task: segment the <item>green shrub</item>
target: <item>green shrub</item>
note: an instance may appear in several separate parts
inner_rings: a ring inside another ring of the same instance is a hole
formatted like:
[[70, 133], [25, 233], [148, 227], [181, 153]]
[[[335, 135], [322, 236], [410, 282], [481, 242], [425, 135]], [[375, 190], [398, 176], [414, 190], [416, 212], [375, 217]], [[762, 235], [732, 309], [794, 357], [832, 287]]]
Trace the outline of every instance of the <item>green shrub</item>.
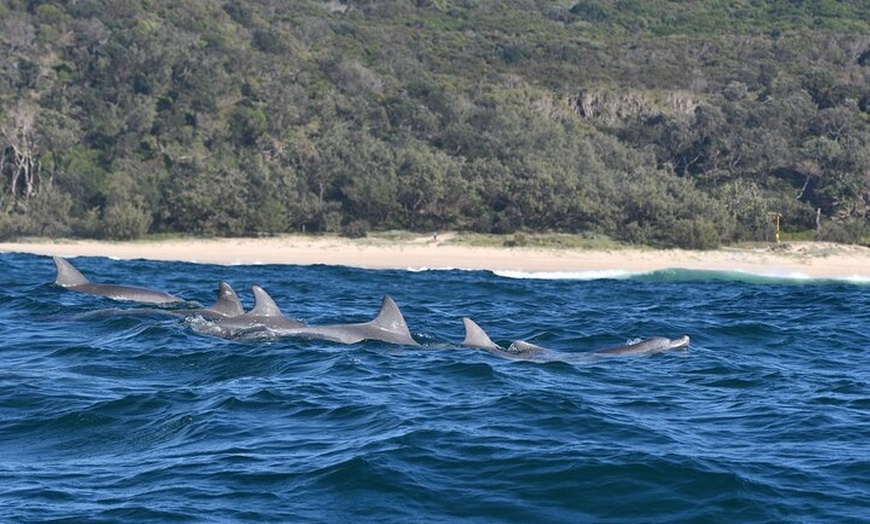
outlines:
[[705, 219], [685, 219], [677, 220], [670, 232], [670, 239], [674, 246], [686, 249], [708, 250], [715, 249], [720, 246], [720, 238], [715, 224]]
[[147, 211], [128, 202], [121, 202], [107, 207], [104, 212], [103, 221], [103, 225], [105, 236], [110, 239], [119, 240], [130, 240], [139, 238], [143, 236], [147, 233], [152, 221], [151, 214]]
[[350, 238], [365, 238], [368, 232], [371, 228], [370, 224], [364, 220], [355, 220], [342, 227], [341, 235]]
[[860, 243], [870, 234], [870, 230], [865, 219], [852, 219], [852, 220], [837, 222], [831, 221], [823, 222], [817, 234], [817, 240], [847, 244], [856, 244]]

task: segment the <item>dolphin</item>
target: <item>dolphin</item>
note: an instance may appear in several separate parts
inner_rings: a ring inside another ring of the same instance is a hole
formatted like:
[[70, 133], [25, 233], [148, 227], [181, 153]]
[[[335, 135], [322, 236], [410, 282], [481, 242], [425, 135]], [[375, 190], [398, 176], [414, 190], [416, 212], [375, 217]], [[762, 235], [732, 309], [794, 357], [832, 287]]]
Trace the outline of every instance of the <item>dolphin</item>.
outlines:
[[298, 321], [286, 318], [273, 300], [260, 286], [252, 286], [256, 301], [254, 308], [249, 312], [243, 315], [218, 321], [214, 326], [221, 331], [247, 330], [257, 328], [263, 328], [275, 336], [325, 340], [345, 344], [352, 344], [367, 340], [373, 340], [396, 344], [414, 346], [419, 345], [412, 337], [403, 316], [398, 307], [391, 297], [384, 296], [378, 313], [372, 321], [362, 323], [310, 326]]
[[528, 360], [541, 362], [563, 360], [562, 355], [539, 346], [520, 340], [513, 342], [508, 348], [504, 348], [492, 341], [483, 329], [468, 317], [464, 317], [465, 335], [462, 345], [467, 347], [483, 349], [494, 355], [513, 360]]
[[648, 354], [661, 352], [673, 349], [679, 349], [688, 347], [690, 340], [689, 335], [684, 335], [675, 339], [663, 337], [654, 337], [636, 342], [631, 344], [611, 347], [596, 350], [592, 353], [597, 356], [618, 355], [627, 355]]
[[183, 301], [182, 299], [161, 291], [130, 286], [109, 284], [98, 284], [92, 283], [85, 277], [68, 261], [55, 255], [53, 259], [57, 269], [55, 284], [70, 290], [88, 294], [101, 296], [120, 301], [129, 301], [153, 304], [169, 304]]
[[216, 301], [213, 305], [196, 313], [203, 314], [219, 317], [235, 317], [244, 314], [244, 310], [238, 296], [231, 286], [225, 281], [220, 281], [218, 292], [218, 297]]
[[294, 328], [280, 328], [272, 331], [280, 335], [325, 340], [345, 344], [352, 344], [367, 340], [379, 341], [398, 345], [415, 346], [420, 345], [413, 338], [402, 314], [395, 302], [390, 296], [384, 295], [378, 314], [374, 319], [368, 322], [352, 324], [337, 324], [318, 326], [309, 326]]
[[463, 321], [465, 328], [465, 337], [461, 345], [468, 347], [483, 349], [494, 355], [513, 360], [523, 360], [539, 362], [549, 362], [553, 361], [574, 362], [599, 357], [621, 355], [635, 355], [657, 353], [671, 349], [686, 348], [691, 340], [687, 334], [675, 339], [671, 339], [664, 337], [655, 337], [637, 342], [632, 344], [609, 347], [585, 353], [561, 353], [521, 340], [513, 341], [508, 348], [504, 348], [493, 342], [483, 329], [470, 318], [464, 317]]
[[244, 311], [238, 296], [227, 282], [221, 280], [218, 291], [218, 297], [215, 303], [208, 307], [174, 308], [162, 307], [118, 308], [104, 309], [78, 315], [77, 318], [103, 317], [121, 315], [156, 315], [182, 317], [201, 317], [205, 319], [216, 319], [229, 318], [243, 314]]
[[269, 294], [260, 286], [255, 285], [251, 288], [255, 298], [255, 305], [249, 312], [224, 318], [217, 322], [216, 327], [222, 330], [245, 330], [258, 327], [270, 329], [288, 329], [304, 327], [305, 323], [286, 317]]
[[219, 285], [217, 299], [213, 305], [207, 307], [176, 309], [161, 309], [157, 311], [167, 314], [179, 316], [198, 316], [210, 319], [219, 319], [236, 317], [244, 314], [244, 309], [238, 296], [231, 286], [225, 281], [221, 281]]

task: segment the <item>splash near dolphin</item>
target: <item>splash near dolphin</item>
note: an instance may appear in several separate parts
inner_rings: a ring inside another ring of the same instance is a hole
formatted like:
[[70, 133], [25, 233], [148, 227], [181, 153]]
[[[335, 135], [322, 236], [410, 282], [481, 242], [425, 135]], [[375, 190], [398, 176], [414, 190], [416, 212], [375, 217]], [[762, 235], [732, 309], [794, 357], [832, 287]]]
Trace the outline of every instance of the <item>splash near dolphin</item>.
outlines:
[[574, 362], [609, 356], [654, 354], [672, 349], [687, 348], [690, 342], [690, 337], [686, 335], [673, 339], [662, 337], [654, 337], [629, 344], [609, 347], [582, 353], [565, 353], [552, 350], [521, 340], [515, 340], [508, 347], [504, 348], [492, 341], [488, 334], [477, 324], [469, 318], [465, 317], [463, 321], [465, 328], [465, 337], [461, 345], [468, 347], [482, 349], [494, 355], [513, 360], [521, 360], [539, 362]]
[[100, 296], [120, 301], [128, 301], [155, 304], [172, 304], [183, 300], [166, 292], [144, 288], [122, 285], [92, 283], [69, 262], [61, 257], [54, 256], [53, 260], [57, 270], [57, 274], [54, 284], [73, 291]]

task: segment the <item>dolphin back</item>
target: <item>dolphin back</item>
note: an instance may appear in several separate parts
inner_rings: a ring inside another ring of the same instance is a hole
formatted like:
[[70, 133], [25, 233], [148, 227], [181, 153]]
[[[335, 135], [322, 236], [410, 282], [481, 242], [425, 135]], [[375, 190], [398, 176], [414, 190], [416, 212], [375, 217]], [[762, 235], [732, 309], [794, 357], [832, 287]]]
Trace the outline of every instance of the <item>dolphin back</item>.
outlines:
[[177, 297], [161, 291], [131, 286], [107, 284], [93, 284], [77, 270], [71, 263], [60, 257], [54, 256], [53, 260], [57, 269], [55, 284], [71, 290], [88, 294], [102, 296], [115, 300], [159, 304], [165, 304], [182, 301]]
[[91, 282], [85, 277], [69, 262], [65, 259], [57, 256], [52, 256], [57, 270], [57, 274], [55, 284], [67, 288], [69, 288], [88, 284]]
[[594, 354], [601, 355], [622, 355], [643, 354], [656, 353], [673, 349], [687, 347], [690, 341], [688, 334], [676, 339], [671, 339], [664, 337], [654, 337], [631, 344], [606, 348], [595, 351]]
[[687, 348], [690, 343], [690, 338], [688, 335], [684, 335], [676, 339], [672, 339], [670, 345], [669, 349], [674, 349]]
[[255, 285], [251, 288], [255, 298], [254, 307], [245, 314], [234, 292], [232, 297], [228, 294], [230, 289], [228, 284], [225, 290], [222, 282], [221, 295], [219, 302], [223, 300], [232, 311], [240, 311], [240, 314], [225, 314], [223, 318], [218, 321], [216, 328], [230, 334], [237, 330], [247, 330], [258, 327], [283, 333], [295, 332], [300, 328], [304, 327], [304, 323], [286, 317], [272, 298], [262, 287]]
[[233, 317], [241, 315], [245, 312], [238, 296], [231, 286], [225, 281], [221, 281], [219, 286], [218, 297], [216, 302], [208, 309], [224, 317]]
[[504, 348], [493, 342], [484, 330], [470, 318], [464, 317], [463, 321], [465, 328], [465, 337], [461, 345], [468, 347], [482, 349], [494, 355], [511, 360], [528, 360], [542, 362], [553, 360], [563, 360], [557, 353], [523, 340], [514, 340], [509, 347]]
[[248, 319], [267, 328], [277, 335], [312, 339], [327, 340], [344, 344], [352, 344], [367, 340], [374, 340], [396, 344], [415, 346], [419, 345], [413, 338], [402, 314], [391, 297], [384, 297], [378, 314], [369, 322], [350, 324], [338, 324], [315, 326], [308, 326], [301, 322], [289, 319], [283, 316], [266, 293], [254, 285], [254, 290], [257, 300], [255, 307], [248, 313], [235, 319], [228, 319], [221, 324], [227, 325]]

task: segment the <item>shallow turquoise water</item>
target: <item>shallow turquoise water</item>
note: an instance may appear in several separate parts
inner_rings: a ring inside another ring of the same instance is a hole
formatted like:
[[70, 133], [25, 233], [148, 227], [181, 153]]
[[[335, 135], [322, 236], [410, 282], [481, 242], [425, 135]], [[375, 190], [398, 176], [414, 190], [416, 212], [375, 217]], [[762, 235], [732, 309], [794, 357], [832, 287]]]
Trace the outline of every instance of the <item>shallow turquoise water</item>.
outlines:
[[[7, 522], [457, 522], [865, 522], [870, 512], [870, 284], [858, 282], [823, 281], [675, 270], [643, 275], [533, 274], [468, 271], [377, 271], [325, 266], [225, 266], [83, 258], [71, 261], [95, 282], [115, 282], [163, 289], [201, 304], [211, 304], [219, 280], [228, 280], [250, 308], [252, 283], [266, 287], [286, 314], [314, 324], [366, 321], [374, 315], [384, 293], [394, 296], [421, 348], [370, 342], [352, 345], [269, 337], [230, 340], [199, 333], [198, 323], [52, 286], [54, 267], [49, 257], [0, 253], [0, 335], [0, 521]], [[693, 337], [689, 350], [642, 357], [607, 358], [582, 364], [513, 362], [461, 346], [463, 316], [470, 316], [503, 345], [520, 338], [563, 352], [581, 352], [653, 335]]]

